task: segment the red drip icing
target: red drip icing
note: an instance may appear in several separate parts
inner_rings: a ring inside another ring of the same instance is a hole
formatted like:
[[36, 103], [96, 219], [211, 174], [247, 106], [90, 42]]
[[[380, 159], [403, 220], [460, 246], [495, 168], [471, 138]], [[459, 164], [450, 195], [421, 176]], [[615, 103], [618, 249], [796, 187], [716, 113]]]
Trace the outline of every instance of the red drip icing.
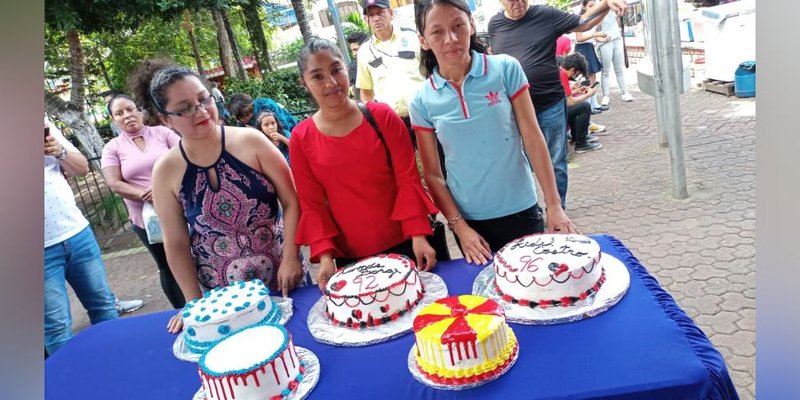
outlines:
[[[219, 380], [216, 378], [213, 379], [214, 384], [214, 388], [215, 398], [219, 399], [220, 397], [219, 393], [220, 389]], [[224, 388], [223, 390], [223, 396], [224, 394]]]
[[285, 361], [284, 356], [286, 352], [284, 351], [280, 356], [280, 358], [283, 364], [285, 372], [285, 376], [289, 377], [289, 373], [287, 364]]
[[231, 381], [231, 377], [228, 377], [227, 379], [228, 389], [230, 390], [228, 390], [231, 395], [231, 399], [235, 399], [235, 394]]
[[504, 363], [492, 370], [481, 374], [460, 378], [447, 378], [426, 372], [421, 367], [417, 366], [419, 372], [432, 381], [436, 383], [440, 383], [450, 385], [457, 385], [481, 382], [492, 378], [497, 375], [507, 367], [514, 358], [518, 350], [518, 346], [515, 347], [510, 356], [506, 359]]
[[478, 358], [476, 344], [476, 342], [474, 341], [471, 342], [472, 345], [473, 353], [476, 359]]
[[[291, 351], [289, 351], [289, 356], [292, 363], [293, 368], [297, 367], [296, 366], [295, 358], [293, 352]], [[292, 345], [290, 341], [290, 348], [293, 348], [293, 343]]]
[[462, 355], [460, 342], [457, 342], [455, 343], [458, 355], [458, 358], [460, 362], [462, 359]]
[[280, 384], [280, 380], [277, 374], [275, 366], [275, 360], [274, 360], [270, 362], [276, 383], [276, 384]]
[[451, 363], [451, 365], [455, 365], [453, 353], [452, 348], [452, 343], [448, 343], [449, 352]]

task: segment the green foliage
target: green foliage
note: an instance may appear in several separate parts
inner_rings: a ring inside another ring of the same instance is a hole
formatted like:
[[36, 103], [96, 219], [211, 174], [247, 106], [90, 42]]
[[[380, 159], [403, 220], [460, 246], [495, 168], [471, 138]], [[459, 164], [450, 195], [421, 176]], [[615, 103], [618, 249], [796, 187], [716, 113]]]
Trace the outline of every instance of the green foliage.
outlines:
[[228, 79], [225, 83], [225, 89], [226, 97], [230, 97], [233, 93], [245, 93], [254, 98], [261, 97], [268, 97], [285, 106], [290, 112], [294, 113], [307, 110], [311, 108], [315, 108], [309, 100], [309, 96], [304, 89], [299, 83], [299, 73], [296, 67], [279, 69], [266, 73], [263, 80], [250, 80], [245, 82], [234, 79]]
[[290, 63], [296, 63], [300, 51], [304, 44], [303, 38], [301, 37], [292, 42], [277, 49], [271, 52], [272, 59], [275, 66], [278, 66]]
[[[355, 26], [355, 29], [345, 26], [343, 29], [346, 38], [352, 32], [359, 31], [368, 35], [370, 34], [369, 26], [362, 18], [357, 12], [352, 12], [346, 15], [344, 21], [351, 23]], [[350, 28], [351, 32], [348, 32], [346, 28]]]
[[568, 12], [571, 11], [571, 6], [574, 1], [575, 0], [546, 0], [546, 4], [557, 9]]

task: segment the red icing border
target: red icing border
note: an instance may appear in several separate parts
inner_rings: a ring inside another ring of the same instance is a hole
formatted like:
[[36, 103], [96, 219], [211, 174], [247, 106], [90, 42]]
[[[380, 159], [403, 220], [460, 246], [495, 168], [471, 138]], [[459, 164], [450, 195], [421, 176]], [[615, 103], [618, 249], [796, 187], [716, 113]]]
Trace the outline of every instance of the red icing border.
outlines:
[[559, 299], [541, 299], [536, 301], [525, 299], [518, 299], [502, 292], [498, 285], [494, 281], [494, 288], [497, 293], [500, 294], [503, 300], [510, 303], [533, 308], [538, 307], [544, 309], [550, 307], [567, 307], [575, 305], [578, 302], [586, 299], [597, 293], [602, 286], [606, 279], [605, 270], [603, 269], [599, 278], [590, 288], [576, 296], [566, 296]]
[[413, 303], [408, 302], [405, 308], [386, 316], [379, 318], [372, 318], [369, 315], [367, 321], [362, 321], [354, 322], [351, 318], [346, 321], [340, 321], [335, 318], [329, 311], [326, 304], [325, 313], [326, 317], [335, 325], [355, 329], [366, 329], [366, 328], [379, 326], [396, 320], [412, 310], [419, 304], [424, 297], [425, 289], [421, 281], [420, 280], [421, 289], [418, 293], [417, 298]]

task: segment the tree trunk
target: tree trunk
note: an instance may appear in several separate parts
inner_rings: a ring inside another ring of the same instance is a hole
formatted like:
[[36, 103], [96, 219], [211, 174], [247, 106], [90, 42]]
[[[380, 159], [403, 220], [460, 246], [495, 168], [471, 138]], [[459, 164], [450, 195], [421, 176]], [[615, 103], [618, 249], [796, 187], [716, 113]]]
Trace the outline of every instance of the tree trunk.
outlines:
[[80, 40], [80, 36], [77, 30], [73, 29], [66, 33], [69, 47], [70, 61], [71, 90], [70, 95], [70, 101], [77, 109], [81, 114], [85, 109], [85, 61], [84, 54]]
[[245, 4], [242, 7], [251, 41], [261, 72], [273, 70], [271, 64], [268, 51], [268, 44], [259, 16], [258, 8], [261, 4], [261, 0], [250, 0]]
[[183, 14], [183, 20], [180, 26], [186, 31], [190, 41], [194, 58], [196, 64], [197, 72], [205, 79], [206, 77], [196, 38], [194, 34], [194, 25], [191, 20], [190, 14], [188, 10], [185, 10]]
[[236, 73], [236, 63], [233, 57], [233, 53], [231, 49], [231, 46], [221, 13], [219, 9], [211, 9], [210, 11], [215, 25], [220, 56], [220, 62], [227, 77], [234, 77]]
[[236, 39], [229, 20], [227, 11], [224, 9], [220, 9], [220, 11], [226, 31], [227, 32], [234, 58], [238, 78], [243, 81], [247, 81], [248, 77], [245, 69], [243, 63], [242, 59]]
[[99, 158], [102, 154], [104, 144], [103, 140], [92, 123], [87, 120], [83, 112], [77, 109], [75, 105], [70, 102], [65, 102], [58, 96], [50, 92], [45, 90], [45, 112], [53, 118], [62, 122], [72, 129], [76, 136], [87, 158], [97, 158], [91, 161], [96, 171], [101, 171], [101, 167]]
[[313, 34], [306, 16], [305, 8], [302, 0], [290, 0], [297, 19], [298, 25], [302, 35], [304, 42], [308, 42]]

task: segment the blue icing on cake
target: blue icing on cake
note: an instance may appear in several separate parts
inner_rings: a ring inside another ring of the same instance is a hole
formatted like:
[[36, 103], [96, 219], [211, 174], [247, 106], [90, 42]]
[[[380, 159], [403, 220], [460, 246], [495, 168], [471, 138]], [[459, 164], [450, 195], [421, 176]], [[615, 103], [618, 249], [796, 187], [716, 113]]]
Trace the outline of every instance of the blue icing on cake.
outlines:
[[188, 311], [184, 311], [182, 315], [183, 318], [187, 318], [192, 314]]
[[232, 303], [230, 302], [228, 302], [226, 303], [225, 304], [226, 307], [231, 307], [232, 305]]
[[264, 310], [266, 306], [266, 305], [265, 301], [261, 300], [258, 304], [257, 306], [259, 310]]
[[196, 334], [196, 332], [192, 327], [188, 327], [186, 331], [188, 335], [193, 336], [197, 335]]
[[238, 295], [232, 295], [231, 297], [234, 299], [238, 298]]
[[221, 334], [225, 335], [229, 333], [230, 333], [230, 326], [226, 325], [220, 325], [218, 328], [218, 332]]

